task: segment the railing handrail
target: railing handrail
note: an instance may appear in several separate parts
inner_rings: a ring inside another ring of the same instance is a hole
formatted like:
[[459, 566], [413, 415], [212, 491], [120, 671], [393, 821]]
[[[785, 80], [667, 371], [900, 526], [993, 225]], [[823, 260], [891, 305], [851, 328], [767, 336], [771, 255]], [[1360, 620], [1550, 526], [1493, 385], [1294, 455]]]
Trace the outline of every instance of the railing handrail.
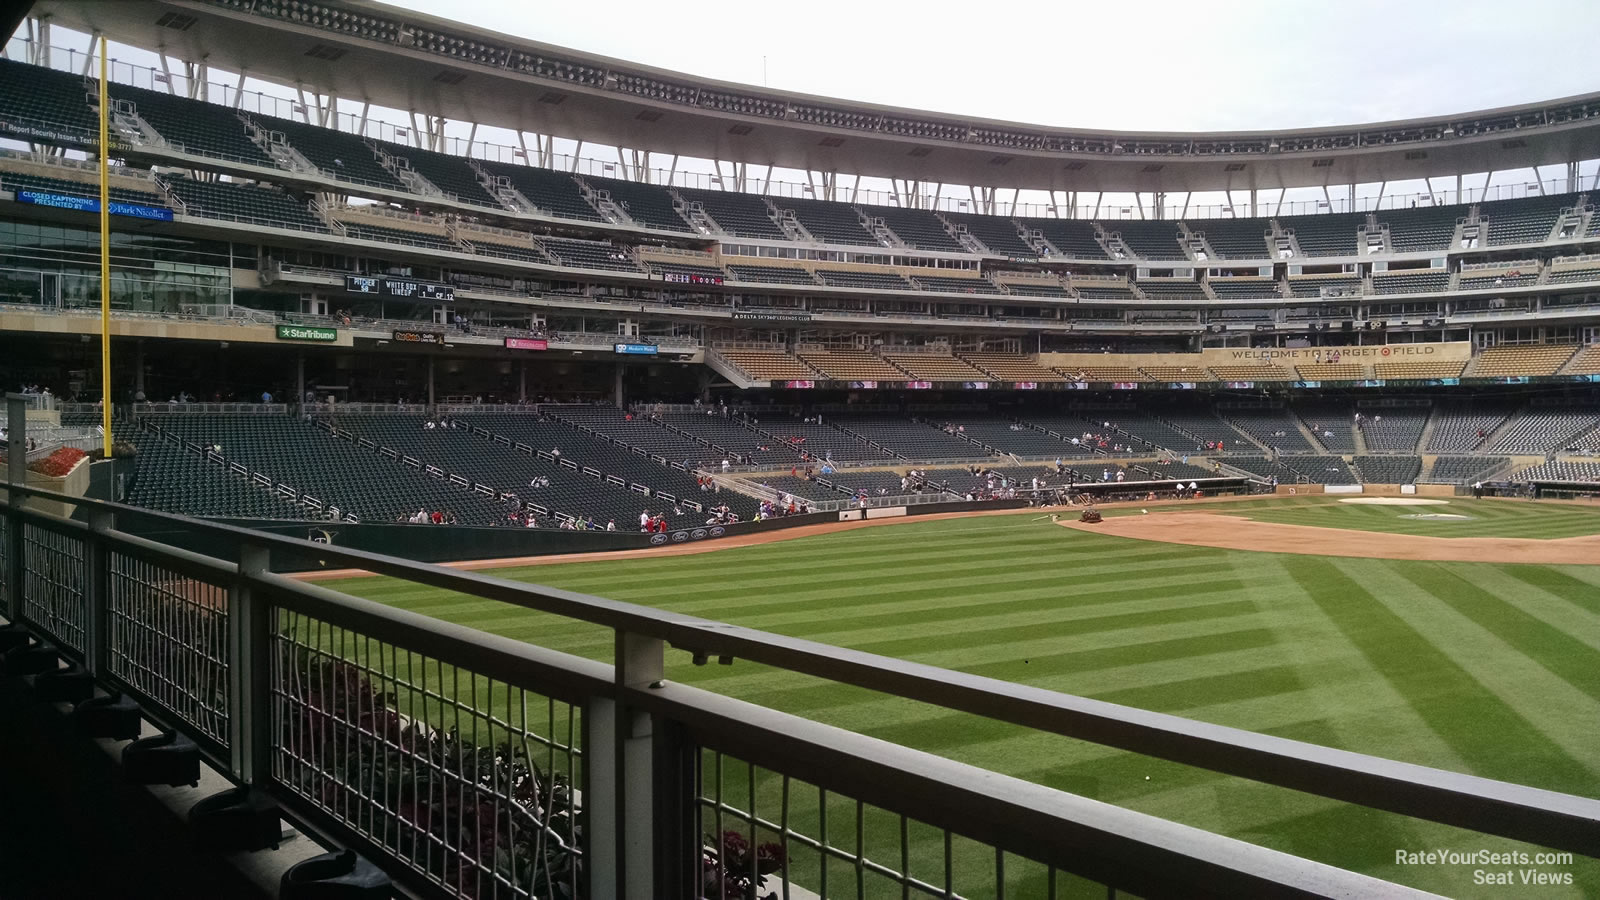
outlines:
[[[588, 866], [616, 864], [598, 848], [633, 826], [604, 809], [623, 775], [605, 760], [602, 748], [625, 735], [607, 736], [606, 716], [612, 707], [674, 723], [683, 745], [737, 755], [755, 765], [872, 804], [1057, 868], [1150, 896], [1230, 896], [1262, 894], [1317, 896], [1423, 897], [1425, 892], [1024, 781], [692, 687], [662, 681], [628, 680], [625, 668], [572, 656], [259, 570], [245, 551], [239, 563], [224, 562], [120, 532], [7, 505], [0, 510], [18, 531], [23, 523], [70, 535], [93, 557], [130, 556], [205, 583], [237, 586], [241, 607], [227, 609], [227, 632], [240, 642], [260, 629], [305, 647], [293, 630], [277, 632], [280, 613], [299, 616], [421, 657], [570, 704], [601, 720], [585, 726], [585, 805]], [[268, 678], [284, 677], [251, 667], [270, 663], [271, 645], [246, 652], [228, 662], [244, 670], [229, 676], [229, 702], [206, 723], [222, 730], [200, 750], [221, 771], [240, 775], [233, 763], [242, 755], [281, 753], [300, 732], [274, 733], [266, 716], [248, 711], [273, 702]], [[322, 840], [335, 839], [389, 861], [390, 874], [416, 881], [415, 861], [396, 858], [388, 845], [375, 844], [309, 799], [305, 789], [268, 776], [262, 782]], [[157, 708], [143, 711], [162, 727], [195, 732], [207, 726], [151, 697]], [[691, 852], [693, 878], [699, 879], [698, 846], [658, 842], [653, 853]], [[140, 687], [112, 671], [99, 675], [144, 697]], [[331, 770], [315, 773], [335, 789], [348, 789]], [[410, 718], [412, 725], [443, 732], [443, 725]], [[625, 896], [617, 884], [593, 896]], [[325, 727], [339, 727], [343, 719], [328, 716]]]
[[520, 606], [655, 639], [699, 655], [743, 659], [1039, 730], [1362, 805], [1589, 855], [1600, 849], [1600, 801], [1241, 730], [833, 646], [654, 608], [309, 541], [12, 484], [14, 495], [65, 501], [103, 512], [136, 514], [191, 528], [199, 526], [262, 548], [312, 552], [326, 562]]

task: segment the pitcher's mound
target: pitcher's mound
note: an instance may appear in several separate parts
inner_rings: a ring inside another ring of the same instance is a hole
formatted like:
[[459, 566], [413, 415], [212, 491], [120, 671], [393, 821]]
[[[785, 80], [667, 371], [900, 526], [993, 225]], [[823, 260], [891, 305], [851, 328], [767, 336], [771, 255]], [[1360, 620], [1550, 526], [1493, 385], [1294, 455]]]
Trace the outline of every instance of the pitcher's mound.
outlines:
[[1409, 497], [1359, 497], [1340, 499], [1339, 503], [1369, 505], [1417, 506], [1436, 505], [1446, 505], [1450, 502], [1446, 500]]

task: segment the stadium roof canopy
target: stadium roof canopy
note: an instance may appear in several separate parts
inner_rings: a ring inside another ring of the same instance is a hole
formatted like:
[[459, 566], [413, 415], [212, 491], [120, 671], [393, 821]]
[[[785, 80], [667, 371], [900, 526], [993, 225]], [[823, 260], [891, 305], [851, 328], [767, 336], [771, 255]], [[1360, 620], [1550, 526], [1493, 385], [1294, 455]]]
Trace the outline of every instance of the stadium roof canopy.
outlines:
[[988, 187], [1075, 191], [1160, 192], [1267, 189], [1377, 183], [1573, 163], [1600, 155], [1600, 93], [1457, 115], [1337, 127], [1250, 132], [1138, 133], [1038, 126], [875, 105], [716, 81], [521, 39], [387, 5], [280, 0], [36, 0], [31, 13], [66, 27], [167, 54], [383, 107], [628, 149], [794, 169]]

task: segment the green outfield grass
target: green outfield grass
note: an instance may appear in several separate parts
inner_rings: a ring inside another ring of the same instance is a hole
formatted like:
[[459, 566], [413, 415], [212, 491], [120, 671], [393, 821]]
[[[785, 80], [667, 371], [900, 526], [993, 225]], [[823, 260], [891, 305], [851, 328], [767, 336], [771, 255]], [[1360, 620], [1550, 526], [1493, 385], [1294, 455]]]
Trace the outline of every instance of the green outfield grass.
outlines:
[[[1201, 720], [1592, 797], [1600, 795], [1600, 567], [1407, 562], [1240, 552], [1130, 540], [1060, 528], [1027, 514], [903, 524], [689, 556], [504, 569], [497, 574]], [[1584, 859], [1543, 870], [1572, 873], [1573, 886], [1542, 890], [1477, 886], [1471, 867], [1397, 866], [1396, 850], [1537, 849], [997, 723], [750, 664], [693, 667], [683, 653], [671, 652], [669, 678], [1133, 809], [1452, 896], [1600, 896], [1600, 864]], [[1549, 536], [1600, 531], [1596, 510], [1550, 505], [1457, 502], [1448, 507], [1353, 507], [1316, 499], [1207, 507], [1254, 518], [1415, 533]], [[612, 637], [603, 629], [388, 579], [364, 578], [337, 583], [340, 590], [569, 653], [609, 661]], [[1044, 897], [1043, 873], [1008, 867], [1009, 897]], [[1398, 513], [1469, 509], [1472, 522], [1434, 523], [1397, 519]], [[854, 828], [852, 808], [829, 804], [829, 832], [839, 841]], [[913, 834], [914, 866], [936, 857], [937, 836]], [[821, 864], [797, 858], [792, 879], [815, 889]], [[852, 869], [835, 869], [830, 896], [855, 896]], [[992, 857], [975, 848], [958, 853], [961, 868], [992, 866]], [[755, 787], [764, 810], [772, 811], [778, 785], [762, 778]], [[742, 799], [746, 777], [734, 766], [727, 777], [729, 795]], [[878, 853], [898, 865], [898, 826], [888, 822], [893, 840]], [[815, 809], [794, 819], [814, 825]]]

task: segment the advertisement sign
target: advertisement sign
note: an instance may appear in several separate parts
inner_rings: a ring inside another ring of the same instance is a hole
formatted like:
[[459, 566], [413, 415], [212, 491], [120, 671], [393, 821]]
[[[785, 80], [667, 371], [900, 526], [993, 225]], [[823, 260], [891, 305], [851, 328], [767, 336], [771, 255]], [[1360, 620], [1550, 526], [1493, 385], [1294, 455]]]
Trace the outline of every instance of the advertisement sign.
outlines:
[[444, 344], [444, 335], [438, 332], [411, 330], [396, 330], [392, 332], [392, 337], [395, 342], [440, 345]]
[[1018, 390], [1032, 390], [1037, 389], [1037, 383], [1033, 382], [1014, 382], [1014, 388]]
[[503, 341], [505, 349], [532, 351], [543, 351], [548, 349], [548, 341], [543, 339], [507, 338]]
[[281, 324], [276, 326], [276, 337], [280, 340], [311, 341], [316, 342], [332, 342], [337, 340], [338, 333], [337, 329], [329, 327], [292, 325]]
[[874, 380], [868, 380], [866, 381], [853, 381], [849, 382], [849, 387], [853, 389], [878, 389], [878, 382]]
[[797, 389], [811, 389], [815, 387], [815, 382], [811, 380], [796, 380], [783, 382], [784, 388]]
[[653, 356], [658, 354], [658, 348], [654, 345], [648, 344], [626, 343], [618, 343], [614, 345], [614, 353], [622, 355], [646, 355]]
[[990, 385], [988, 382], [965, 382], [965, 388], [971, 390], [981, 390], [988, 389]]
[[[99, 199], [56, 194], [24, 189], [15, 192], [16, 202], [86, 212], [99, 212]], [[172, 221], [173, 213], [171, 209], [114, 201], [109, 202], [109, 213], [116, 215], [162, 221]]]
[[933, 383], [928, 381], [913, 381], [911, 382], [907, 382], [905, 386], [908, 389], [930, 389], [933, 387]]

